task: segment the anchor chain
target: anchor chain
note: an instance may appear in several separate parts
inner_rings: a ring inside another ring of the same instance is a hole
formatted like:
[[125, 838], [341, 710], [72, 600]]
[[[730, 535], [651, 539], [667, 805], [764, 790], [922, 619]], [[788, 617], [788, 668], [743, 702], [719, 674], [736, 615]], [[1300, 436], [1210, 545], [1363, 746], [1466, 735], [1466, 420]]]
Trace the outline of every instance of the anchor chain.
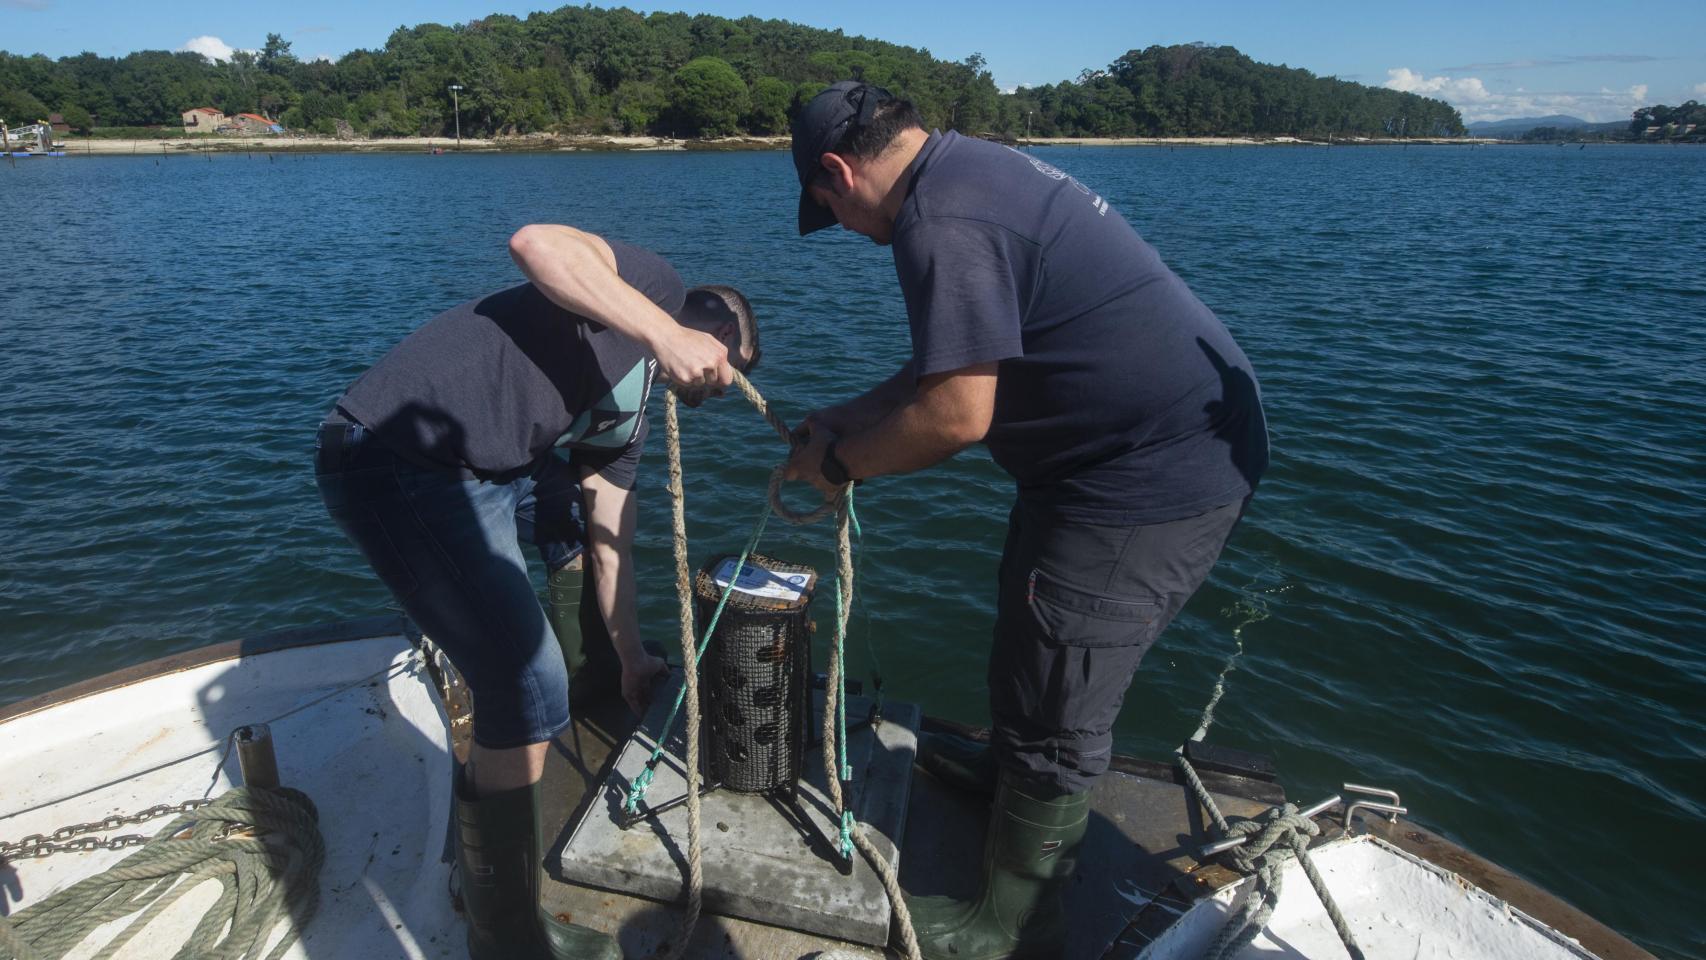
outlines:
[[140, 824], [169, 815], [188, 813], [215, 801], [211, 799], [193, 799], [177, 804], [159, 804], [130, 815], [115, 814], [98, 821], [68, 825], [47, 834], [32, 834], [11, 842], [0, 840], [0, 864], [21, 859], [44, 858], [60, 852], [84, 852], [98, 850], [116, 850], [145, 844], [152, 838], [139, 834], [123, 834], [104, 839], [85, 835], [113, 831], [126, 826]]

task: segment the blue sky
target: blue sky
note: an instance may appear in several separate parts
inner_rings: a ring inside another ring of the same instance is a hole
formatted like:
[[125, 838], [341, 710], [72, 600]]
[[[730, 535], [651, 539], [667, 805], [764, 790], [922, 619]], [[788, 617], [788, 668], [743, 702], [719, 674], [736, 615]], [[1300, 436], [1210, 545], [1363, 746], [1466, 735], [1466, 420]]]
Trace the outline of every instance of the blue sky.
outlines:
[[[1071, 79], [1086, 67], [1101, 68], [1130, 48], [1195, 41], [1232, 45], [1260, 60], [1441, 97], [1459, 108], [1467, 120], [1566, 113], [1592, 120], [1625, 119], [1636, 106], [1706, 98], [1706, 3], [1663, 0], [1622, 4], [1576, 0], [1526, 4], [1440, 0], [1421, 6], [1359, 2], [1170, 2], [950, 0], [819, 5], [788, 4], [773, 0], [687, 0], [631, 7], [785, 19], [920, 47], [954, 60], [981, 51], [1001, 88]], [[176, 0], [161, 5], [128, 0], [0, 0], [0, 49], [59, 57], [87, 50], [115, 56], [139, 49], [196, 49], [212, 53], [259, 46], [268, 31], [282, 33], [302, 58], [337, 57], [357, 47], [379, 47], [394, 27], [425, 22], [457, 23], [498, 11], [520, 16], [558, 4], [504, 0], [425, 0], [406, 2]]]

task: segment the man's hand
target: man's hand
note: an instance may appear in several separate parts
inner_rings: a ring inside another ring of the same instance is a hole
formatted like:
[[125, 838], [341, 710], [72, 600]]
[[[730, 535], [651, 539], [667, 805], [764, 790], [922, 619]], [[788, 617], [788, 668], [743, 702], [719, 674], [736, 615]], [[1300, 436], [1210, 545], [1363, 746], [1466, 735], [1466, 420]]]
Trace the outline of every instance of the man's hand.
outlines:
[[837, 435], [826, 427], [813, 426], [813, 419], [809, 419], [793, 432], [799, 439], [787, 464], [784, 476], [785, 480], [799, 480], [807, 482], [827, 494], [834, 494], [839, 489], [822, 475], [821, 468], [827, 447]]
[[669, 667], [663, 659], [642, 651], [640, 655], [632, 660], [624, 659], [622, 664], [621, 679], [622, 696], [633, 713], [638, 717], [644, 718], [655, 688], [669, 674]]
[[673, 386], [690, 391], [696, 388], [705, 388], [717, 393], [734, 382], [734, 370], [728, 359], [728, 349], [721, 341], [707, 333], [678, 325], [659, 338], [659, 342], [652, 344], [661, 372]]
[[792, 430], [792, 435], [796, 447], [804, 445], [814, 433], [829, 432], [833, 437], [850, 432], [857, 426], [844, 413], [842, 405], [836, 405], [817, 410], [810, 414]]

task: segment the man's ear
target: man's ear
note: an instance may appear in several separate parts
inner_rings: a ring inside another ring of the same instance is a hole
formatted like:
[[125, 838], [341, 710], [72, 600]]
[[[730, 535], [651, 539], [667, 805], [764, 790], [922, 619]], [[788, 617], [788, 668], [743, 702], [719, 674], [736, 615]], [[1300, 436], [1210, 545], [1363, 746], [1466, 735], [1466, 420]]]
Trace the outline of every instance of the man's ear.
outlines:
[[840, 155], [833, 153], [824, 153], [819, 160], [831, 183], [831, 188], [837, 195], [845, 195], [852, 190], [854, 174], [852, 166]]

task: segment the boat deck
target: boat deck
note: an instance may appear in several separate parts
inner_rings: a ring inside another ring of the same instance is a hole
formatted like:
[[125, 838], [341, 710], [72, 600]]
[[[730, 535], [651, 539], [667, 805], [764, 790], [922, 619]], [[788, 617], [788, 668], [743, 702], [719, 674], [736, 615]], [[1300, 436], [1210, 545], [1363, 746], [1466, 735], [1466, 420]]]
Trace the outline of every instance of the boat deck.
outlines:
[[[1151, 902], [1180, 883], [1197, 884], [1187, 875], [1197, 865], [1190, 852], [1206, 837], [1199, 811], [1165, 766], [1126, 762], [1099, 782], [1094, 794], [1091, 821], [1069, 904], [1071, 937], [1064, 955], [1078, 959], [1136, 955], [1126, 931]], [[546, 821], [555, 833], [547, 861], [544, 903], [551, 911], [617, 936], [625, 956], [648, 956], [678, 930], [680, 907], [564, 882], [556, 865], [570, 825], [595, 798], [607, 766], [633, 729], [633, 719], [618, 699], [582, 712], [551, 753], [545, 770]], [[969, 897], [976, 894], [986, 816], [984, 805], [921, 774], [914, 777], [899, 875], [909, 893]], [[839, 956], [883, 957], [883, 951], [708, 913], [699, 919], [687, 958], [807, 957], [831, 949]], [[1209, 783], [1229, 815], [1254, 815], [1284, 796], [1274, 784], [1209, 774]], [[946, 726], [927, 720], [925, 728]]]
[[[447, 750], [460, 752], [469, 724], [453, 683], [449, 705], [438, 703], [439, 680], [390, 618], [374, 618], [207, 647], [119, 671], [0, 709], [0, 754], [9, 778], [0, 836], [13, 837], [227, 789], [239, 775], [237, 760], [221, 752], [228, 733], [243, 723], [268, 722], [278, 743], [281, 775], [314, 796], [330, 854], [322, 879], [329, 894], [291, 957], [460, 957], [463, 928], [448, 901], [451, 870], [445, 859], [449, 811]], [[1090, 827], [1068, 902], [1070, 935], [1062, 950], [1068, 960], [1133, 960], [1191, 906], [1225, 900], [1238, 877], [1217, 864], [1199, 865], [1192, 853], [1209, 838], [1201, 812], [1165, 764], [1119, 757], [1095, 789]], [[564, 883], [558, 865], [570, 823], [599, 798], [607, 769], [635, 724], [619, 699], [582, 711], [548, 757], [543, 791], [550, 839], [543, 899], [549, 910], [617, 936], [627, 957], [650, 957], [679, 930], [680, 906]], [[1575, 955], [1610, 960], [1653, 960], [1649, 954], [1553, 895], [1409, 821], [1364, 820], [1375, 841], [1440, 869], [1429, 874], [1451, 891], [1478, 889], [1495, 898], [1506, 922], [1517, 912], [1548, 927]], [[901, 882], [912, 893], [971, 896], [977, 884], [986, 819], [984, 805], [914, 774], [900, 864]], [[883, 951], [708, 913], [701, 918], [685, 956], [697, 958], [881, 957]], [[0, 864], [0, 914], [11, 913], [70, 881], [107, 868], [127, 854], [104, 848], [92, 853]], [[1284, 798], [1276, 784], [1205, 770], [1203, 778], [1228, 816], [1252, 816]], [[1381, 904], [1364, 903], [1352, 922], [1402, 930]], [[207, 905], [190, 896], [168, 917], [187, 934]], [[1281, 907], [1317, 908], [1314, 897], [1289, 894]], [[1291, 956], [1339, 956], [1335, 940], [1322, 948]], [[923, 728], [972, 732], [925, 718]], [[1339, 834], [1323, 815], [1323, 845]], [[161, 930], [160, 951], [178, 944]], [[1369, 892], [1346, 878], [1352, 897]]]

